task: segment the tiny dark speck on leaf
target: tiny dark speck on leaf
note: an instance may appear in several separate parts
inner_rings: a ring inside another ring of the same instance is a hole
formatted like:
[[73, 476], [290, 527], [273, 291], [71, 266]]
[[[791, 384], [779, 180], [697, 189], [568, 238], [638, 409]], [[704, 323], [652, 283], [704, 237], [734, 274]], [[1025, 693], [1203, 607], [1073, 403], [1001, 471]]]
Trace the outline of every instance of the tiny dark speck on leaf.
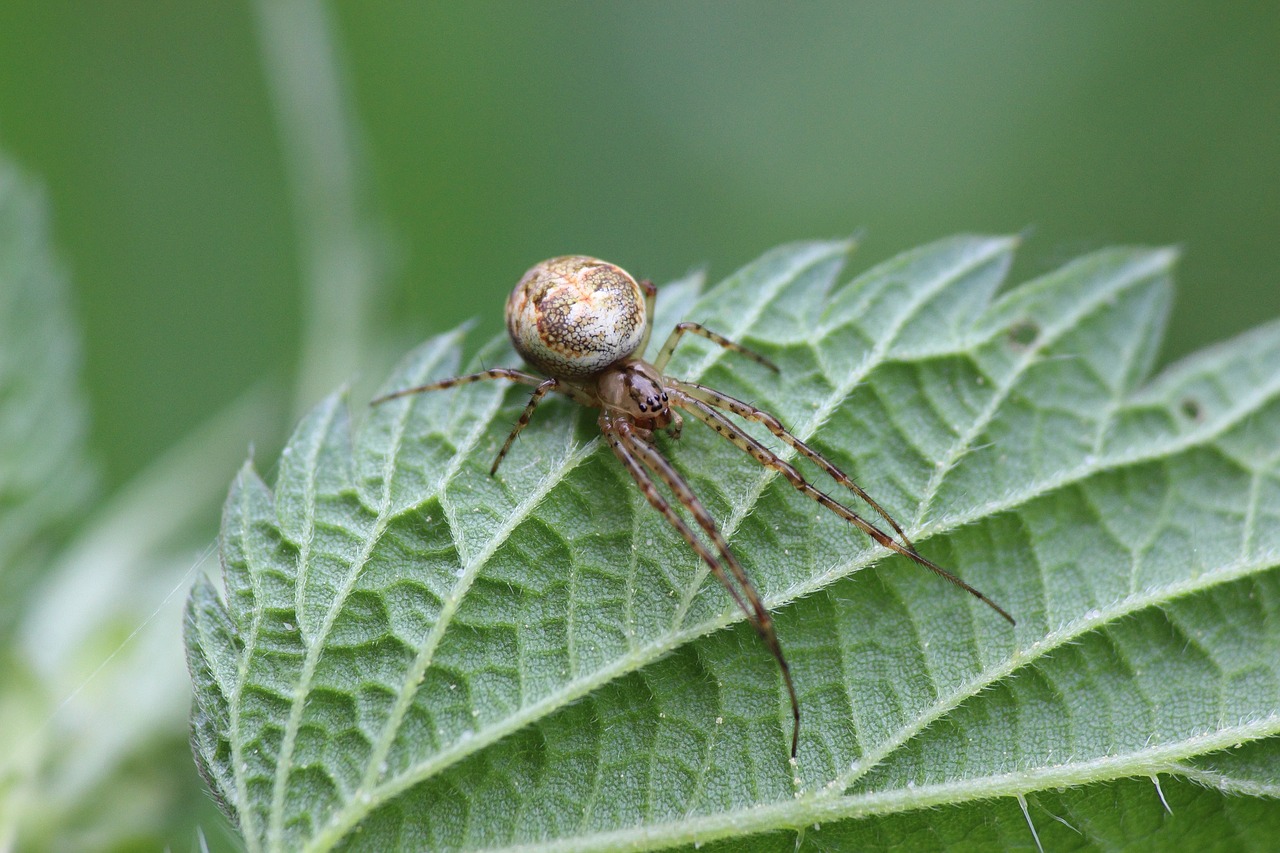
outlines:
[[1033, 320], [1022, 320], [1010, 327], [1008, 334], [1009, 343], [1014, 349], [1023, 350], [1030, 348], [1036, 341], [1040, 332], [1040, 326]]

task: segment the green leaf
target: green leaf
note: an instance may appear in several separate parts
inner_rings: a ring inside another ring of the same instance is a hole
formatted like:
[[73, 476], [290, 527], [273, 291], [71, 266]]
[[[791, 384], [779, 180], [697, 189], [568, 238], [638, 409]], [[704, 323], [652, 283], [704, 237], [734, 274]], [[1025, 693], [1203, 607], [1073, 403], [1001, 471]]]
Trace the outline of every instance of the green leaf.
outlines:
[[42, 567], [57, 535], [84, 507], [95, 481], [85, 448], [88, 415], [79, 384], [78, 339], [69, 308], [66, 277], [55, 260], [43, 193], [6, 158], [0, 156], [0, 635], [8, 633], [20, 614], [25, 592]]
[[[305, 418], [284, 453], [273, 492], [246, 466], [228, 500], [222, 535], [225, 592], [202, 579], [190, 599], [187, 640], [195, 686], [194, 741], [200, 764], [252, 849], [645, 849], [721, 840], [762, 849], [912, 843], [946, 846], [958, 838], [1033, 845], [1032, 828], [1084, 847], [1144, 839], [1170, 823], [1150, 778], [1189, 810], [1234, 811], [1239, 803], [1200, 786], [1249, 795], [1245, 811], [1276, 823], [1275, 745], [1280, 738], [1280, 323], [1185, 360], [1148, 381], [1170, 295], [1171, 250], [1120, 249], [1098, 252], [996, 298], [1016, 242], [963, 236], [920, 248], [837, 285], [847, 243], [784, 245], [702, 294], [693, 280], [660, 291], [658, 334], [677, 319], [695, 319], [770, 356], [780, 376], [701, 341], [683, 344], [668, 371], [757, 402], [843, 467], [902, 522], [923, 552], [990, 595], [1018, 617], [1017, 627], [905, 559], [892, 556], [696, 423], [659, 442], [708, 506], [773, 610], [805, 713], [798, 761], [789, 762], [790, 712], [775, 664], [703, 565], [652, 510], [596, 435], [593, 415], [563, 399], [546, 402], [494, 479], [486, 472], [527, 394], [487, 382], [376, 406], [355, 429], [339, 396]], [[455, 333], [418, 348], [385, 384], [388, 391], [463, 372]], [[517, 363], [508, 345], [496, 342], [472, 364]]]

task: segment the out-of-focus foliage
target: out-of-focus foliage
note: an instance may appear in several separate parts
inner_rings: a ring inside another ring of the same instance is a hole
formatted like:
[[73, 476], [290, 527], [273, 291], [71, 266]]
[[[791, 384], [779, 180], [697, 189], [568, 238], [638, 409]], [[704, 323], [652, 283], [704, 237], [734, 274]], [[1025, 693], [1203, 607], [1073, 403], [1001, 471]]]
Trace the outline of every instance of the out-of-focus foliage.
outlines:
[[93, 467], [85, 448], [85, 403], [79, 383], [78, 331], [67, 307], [67, 285], [51, 244], [46, 203], [37, 183], [0, 157], [0, 613], [0, 849], [115, 849], [128, 839], [192, 838], [196, 816], [215, 827], [186, 759], [187, 681], [177, 645], [178, 607], [194, 554], [177, 546], [194, 517], [207, 518], [228, 463], [242, 452], [245, 430], [267, 429], [273, 405], [260, 394], [233, 408], [152, 465], [128, 487], [99, 505], [89, 503]]
[[49, 236], [46, 205], [35, 185], [0, 155], [0, 639], [6, 638], [20, 612], [20, 605], [55, 539], [86, 503], [94, 476], [85, 447], [86, 409], [79, 384], [79, 337], [69, 312], [66, 278], [55, 262]]

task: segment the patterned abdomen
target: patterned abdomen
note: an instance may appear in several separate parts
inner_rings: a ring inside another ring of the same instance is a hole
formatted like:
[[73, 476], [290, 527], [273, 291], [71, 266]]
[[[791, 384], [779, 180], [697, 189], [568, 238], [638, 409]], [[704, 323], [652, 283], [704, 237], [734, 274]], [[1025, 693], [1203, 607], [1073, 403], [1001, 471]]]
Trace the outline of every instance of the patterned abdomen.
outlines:
[[527, 362], [553, 377], [575, 378], [588, 376], [634, 354], [645, 337], [646, 316], [643, 292], [632, 276], [618, 266], [587, 256], [563, 256], [541, 262], [526, 272], [509, 297], [506, 314], [507, 328], [516, 349]]

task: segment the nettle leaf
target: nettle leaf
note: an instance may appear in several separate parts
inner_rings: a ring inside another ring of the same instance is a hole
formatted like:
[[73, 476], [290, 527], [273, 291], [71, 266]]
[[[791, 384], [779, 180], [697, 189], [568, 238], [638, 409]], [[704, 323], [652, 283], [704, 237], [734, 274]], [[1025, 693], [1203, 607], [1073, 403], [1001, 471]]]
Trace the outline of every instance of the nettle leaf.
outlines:
[[[225, 591], [202, 579], [189, 603], [188, 646], [196, 692], [194, 741], [199, 763], [252, 849], [648, 849], [732, 838], [731, 847], [1032, 845], [1033, 828], [1069, 847], [1157, 837], [1187, 808], [1201, 837], [1243, 838], [1239, 815], [1275, 822], [1280, 679], [1280, 323], [1266, 326], [1149, 377], [1170, 295], [1171, 250], [1102, 250], [996, 298], [1016, 241], [961, 236], [908, 252], [837, 287], [847, 243], [782, 246], [701, 295], [696, 281], [662, 289], [656, 345], [675, 319], [696, 319], [776, 360], [780, 376], [699, 340], [683, 344], [668, 371], [758, 402], [847, 470], [902, 521], [923, 552], [987, 593], [1018, 617], [1016, 629], [973, 598], [880, 547], [694, 422], [662, 446], [712, 511], [773, 610], [805, 716], [797, 762], [789, 761], [790, 709], [774, 662], [701, 562], [648, 506], [598, 437], [593, 414], [561, 398], [546, 402], [494, 479], [486, 472], [528, 392], [489, 382], [405, 399], [370, 409], [357, 429], [337, 395], [308, 415], [285, 450], [273, 491], [246, 465], [227, 502], [222, 538]], [[462, 372], [457, 333], [418, 348], [385, 384], [389, 391]], [[496, 342], [474, 364], [518, 363], [506, 342]]]

